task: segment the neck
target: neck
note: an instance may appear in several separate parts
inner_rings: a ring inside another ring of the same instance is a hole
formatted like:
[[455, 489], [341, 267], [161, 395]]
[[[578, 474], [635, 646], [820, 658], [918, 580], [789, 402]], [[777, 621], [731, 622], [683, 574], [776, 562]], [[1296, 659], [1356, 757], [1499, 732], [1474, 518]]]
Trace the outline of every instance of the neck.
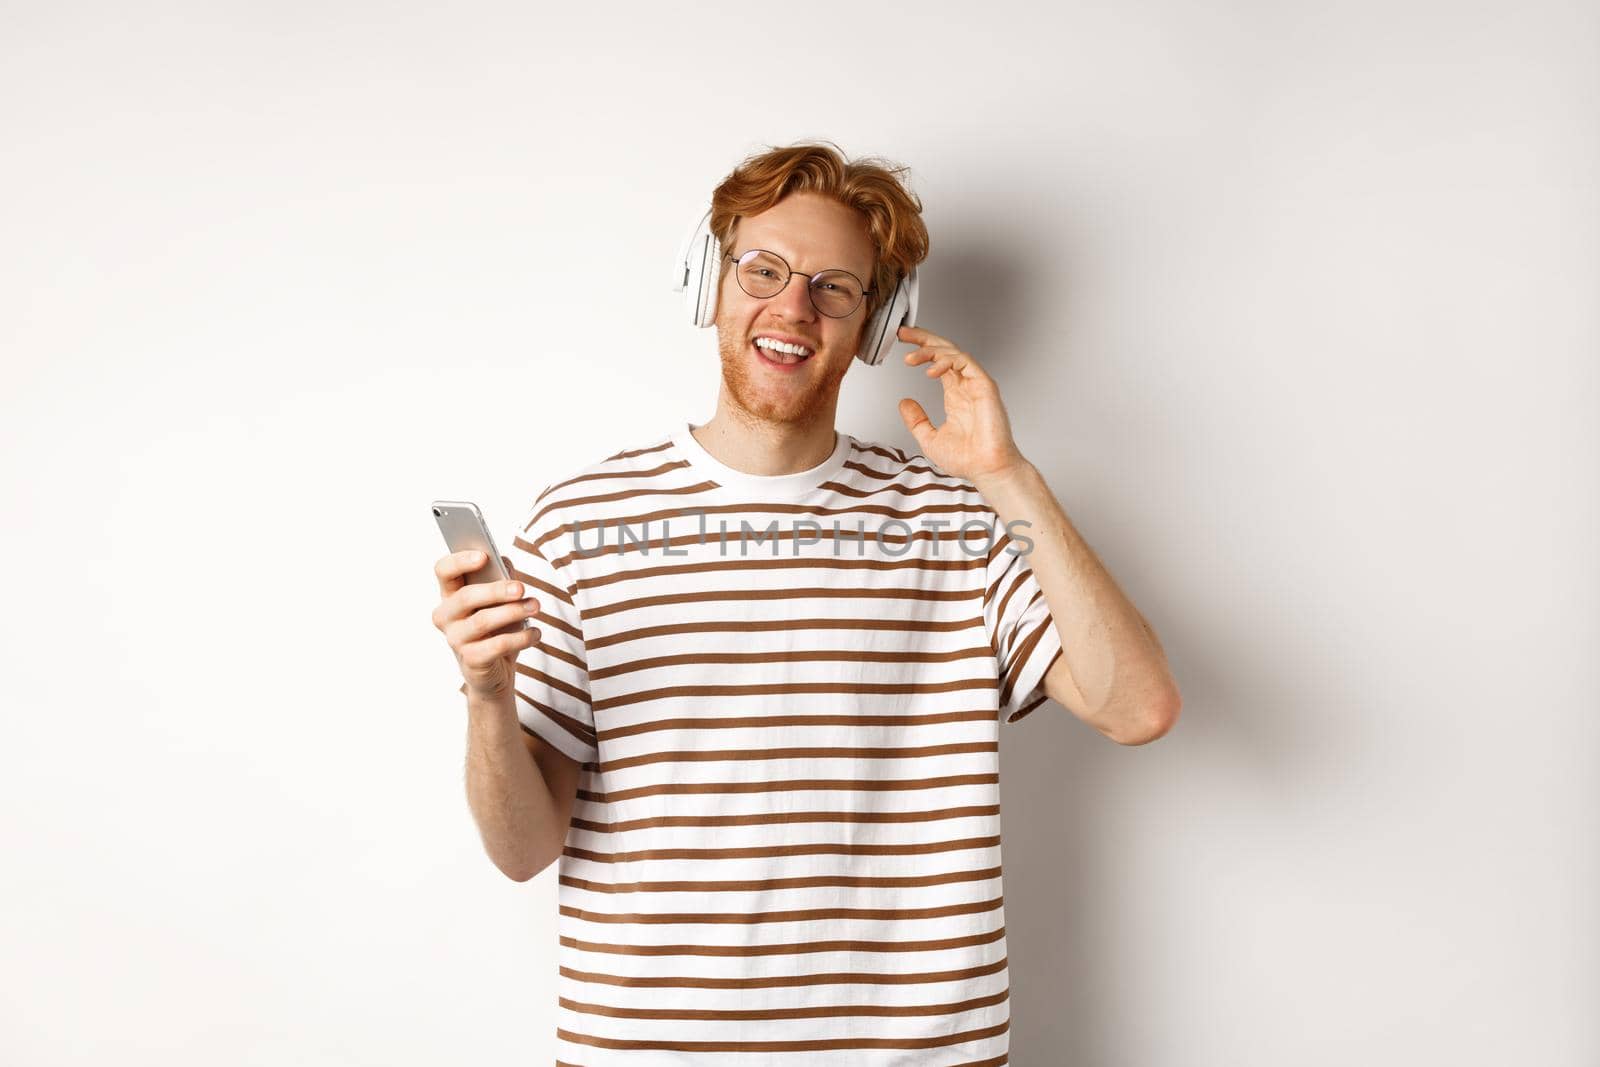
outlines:
[[807, 423], [782, 423], [758, 419], [741, 412], [736, 413], [720, 402], [716, 415], [708, 422], [691, 430], [693, 437], [713, 457], [730, 468], [752, 475], [767, 476], [793, 474], [819, 466], [833, 453], [838, 441], [829, 411], [827, 419], [815, 419]]

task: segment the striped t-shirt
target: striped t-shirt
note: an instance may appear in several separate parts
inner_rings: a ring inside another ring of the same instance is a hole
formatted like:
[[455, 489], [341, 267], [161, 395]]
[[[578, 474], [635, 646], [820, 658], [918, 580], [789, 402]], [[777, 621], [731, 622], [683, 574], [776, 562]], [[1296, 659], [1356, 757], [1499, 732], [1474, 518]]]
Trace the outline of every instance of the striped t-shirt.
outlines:
[[522, 726], [584, 765], [559, 870], [558, 1063], [578, 1067], [653, 1064], [993, 1065], [1008, 1062], [1009, 992], [1001, 871], [998, 724], [1022, 718], [1046, 699], [1040, 681], [1061, 652], [1058, 633], [1027, 561], [1027, 527], [1005, 528], [975, 488], [917, 455], [838, 432], [835, 451], [817, 468], [777, 477], [743, 474], [713, 459], [682, 422], [642, 447], [620, 452], [546, 487], [506, 548], [520, 579], [536, 587], [540, 643], [519, 655], [516, 707]]

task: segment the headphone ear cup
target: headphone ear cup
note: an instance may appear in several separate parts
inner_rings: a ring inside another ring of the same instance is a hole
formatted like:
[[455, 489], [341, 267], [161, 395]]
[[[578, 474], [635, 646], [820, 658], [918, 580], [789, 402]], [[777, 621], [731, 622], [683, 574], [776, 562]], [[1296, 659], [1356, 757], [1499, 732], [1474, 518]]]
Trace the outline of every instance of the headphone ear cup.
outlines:
[[697, 216], [674, 261], [673, 288], [686, 293], [686, 308], [691, 322], [699, 328], [713, 325], [715, 315], [716, 287], [721, 257], [720, 244], [710, 230], [711, 207], [707, 205]]
[[722, 256], [720, 242], [709, 230], [709, 211], [702, 246], [703, 255], [699, 271], [700, 288], [698, 308], [695, 324], [701, 328], [713, 326], [715, 320]]
[[884, 322], [891, 310], [892, 300], [876, 309], [863, 328], [857, 358], [868, 365], [875, 365], [882, 360], [878, 354], [879, 340], [882, 335]]
[[871, 317], [863, 331], [861, 346], [856, 357], [869, 365], [879, 365], [898, 342], [898, 328], [915, 325], [918, 286], [916, 269], [914, 268], [897, 283], [891, 296]]

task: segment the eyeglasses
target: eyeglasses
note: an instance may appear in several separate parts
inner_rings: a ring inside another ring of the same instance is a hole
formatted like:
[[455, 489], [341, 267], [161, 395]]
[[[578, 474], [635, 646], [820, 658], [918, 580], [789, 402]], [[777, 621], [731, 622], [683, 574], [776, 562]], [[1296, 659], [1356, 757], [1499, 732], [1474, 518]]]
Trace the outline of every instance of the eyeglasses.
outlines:
[[[783, 258], [767, 250], [753, 249], [737, 257], [729, 252], [725, 257], [735, 260], [735, 276], [741, 289], [749, 295], [759, 299], [772, 298], [785, 289], [792, 276], [804, 273], [791, 270]], [[843, 318], [853, 313], [870, 292], [854, 274], [841, 269], [831, 269], [810, 274], [808, 287], [810, 298], [817, 311], [828, 317]]]

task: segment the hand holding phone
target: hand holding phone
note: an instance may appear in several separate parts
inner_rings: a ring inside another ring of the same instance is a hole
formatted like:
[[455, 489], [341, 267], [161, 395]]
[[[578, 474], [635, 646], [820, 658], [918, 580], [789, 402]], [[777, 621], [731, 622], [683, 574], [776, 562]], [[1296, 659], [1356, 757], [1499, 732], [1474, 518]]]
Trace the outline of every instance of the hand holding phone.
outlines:
[[434, 564], [442, 599], [431, 617], [455, 653], [468, 689], [488, 698], [508, 697], [513, 689], [516, 653], [536, 643], [540, 633], [531, 621], [539, 606], [525, 583], [513, 579], [504, 558], [500, 555], [479, 509], [471, 502], [435, 501], [431, 507], [450, 552]]

